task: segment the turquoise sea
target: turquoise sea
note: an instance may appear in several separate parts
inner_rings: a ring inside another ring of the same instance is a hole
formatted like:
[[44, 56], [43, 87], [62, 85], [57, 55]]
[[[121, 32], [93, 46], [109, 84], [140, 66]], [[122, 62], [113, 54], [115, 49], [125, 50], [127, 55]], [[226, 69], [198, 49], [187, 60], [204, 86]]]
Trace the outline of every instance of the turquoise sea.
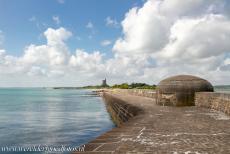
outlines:
[[52, 89], [34, 88], [4, 88], [0, 90], [0, 148], [9, 146], [28, 147], [43, 145], [41, 146], [70, 146], [74, 147], [86, 143], [105, 132], [112, 129], [115, 126], [111, 120], [109, 115], [106, 110], [105, 104], [103, 103], [102, 98], [96, 96], [89, 90], [61, 89], [56, 90]]
[[220, 86], [215, 86], [214, 88], [215, 92], [221, 92], [226, 93], [230, 93], [230, 85], [218, 85]]
[[[1, 152], [1, 147], [25, 147], [42, 146], [49, 147], [47, 146], [56, 147], [64, 146], [71, 147], [76, 147], [88, 142], [105, 132], [112, 129], [115, 126], [106, 110], [105, 105], [101, 97], [97, 97], [92, 91], [88, 90], [66, 89], [59, 89], [29, 88], [0, 88], [0, 153], [13, 153], [11, 152]], [[230, 86], [215, 86], [215, 92], [223, 92], [230, 93]], [[45, 153], [43, 152], [28, 152], [31, 153]], [[69, 152], [60, 152], [63, 153], [71, 153]], [[19, 153], [25, 153], [24, 151]]]

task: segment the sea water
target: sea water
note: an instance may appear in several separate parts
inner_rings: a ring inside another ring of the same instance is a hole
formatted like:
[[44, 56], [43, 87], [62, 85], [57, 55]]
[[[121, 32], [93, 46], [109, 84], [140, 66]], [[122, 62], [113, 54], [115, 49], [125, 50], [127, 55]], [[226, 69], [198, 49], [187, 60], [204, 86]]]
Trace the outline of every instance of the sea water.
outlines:
[[64, 89], [60, 89], [28, 88], [4, 88], [0, 90], [0, 148], [12, 146], [23, 147], [29, 147], [42, 145], [43, 146], [69, 146], [76, 147], [88, 142], [105, 132], [112, 129], [115, 126], [111, 120], [109, 115], [106, 110], [105, 104], [103, 103], [102, 98], [95, 95], [89, 90]]
[[215, 86], [214, 88], [215, 92], [229, 93], [230, 93], [230, 85], [224, 85], [222, 86]]

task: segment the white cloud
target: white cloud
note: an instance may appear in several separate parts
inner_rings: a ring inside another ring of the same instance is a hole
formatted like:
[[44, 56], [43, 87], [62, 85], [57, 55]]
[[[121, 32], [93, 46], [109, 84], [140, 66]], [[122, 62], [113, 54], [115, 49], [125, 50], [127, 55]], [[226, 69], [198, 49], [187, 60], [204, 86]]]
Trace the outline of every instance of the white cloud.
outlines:
[[37, 66], [31, 66], [33, 67], [29, 70], [28, 75], [33, 76], [42, 76], [46, 75], [46, 70], [43, 69]]
[[171, 28], [170, 37], [169, 42], [162, 51], [160, 51], [161, 56], [168, 61], [173, 61], [178, 60], [176, 61], [186, 60], [186, 62], [193, 61], [199, 59], [203, 59], [212, 57], [216, 57], [220, 55], [228, 52], [230, 48], [230, 44], [227, 42], [230, 42], [230, 21], [225, 17], [221, 15], [217, 15], [209, 14], [211, 15], [206, 15], [202, 17], [194, 19], [181, 19], [176, 22]]
[[224, 65], [230, 65], [230, 58], [228, 58], [224, 60]]
[[58, 25], [62, 22], [61, 21], [59, 17], [60, 16], [53, 16], [52, 18], [54, 22]]
[[101, 46], [107, 46], [111, 44], [112, 42], [109, 40], [104, 40], [101, 42]]
[[[94, 78], [101, 75], [105, 69], [103, 62], [103, 55], [99, 51], [95, 51], [91, 53], [83, 50], [77, 49], [75, 55], [71, 55], [65, 42], [68, 38], [72, 36], [72, 33], [63, 27], [57, 29], [49, 28], [44, 32], [44, 36], [45, 36], [47, 40], [47, 44], [37, 45], [32, 44], [26, 47], [23, 56], [17, 57], [7, 55], [5, 50], [0, 49], [0, 78], [9, 75], [9, 82], [15, 86], [15, 80], [29, 84], [28, 86], [34, 86], [35, 83], [31, 82], [27, 83], [30, 79], [34, 78], [39, 79], [39, 86], [47, 86], [51, 83], [51, 86], [56, 85], [65, 85], [63, 81], [66, 80], [66, 84], [71, 85], [70, 82], [72, 83], [75, 81], [73, 77], [81, 77], [81, 81], [87, 78]], [[58, 81], [61, 77], [62, 79], [61, 83], [54, 82], [53, 81]], [[74, 80], [69, 81], [70, 77]], [[4, 84], [0, 82], [0, 85], [6, 85]], [[18, 76], [17, 78], [12, 76]]]
[[99, 69], [103, 67], [102, 60], [103, 55], [98, 51], [94, 51], [94, 52], [90, 54], [86, 52], [82, 49], [77, 49], [76, 52], [76, 54], [71, 56], [70, 58], [69, 65], [78, 69], [80, 71], [92, 72], [90, 71], [96, 72], [98, 68]]
[[0, 74], [16, 74], [22, 70], [20, 65], [19, 67], [17, 64], [17, 62], [18, 58], [16, 57], [11, 56], [6, 54], [6, 51], [2, 49], [0, 49]]
[[170, 21], [167, 20], [167, 18], [159, 14], [158, 11], [156, 1], [149, 1], [145, 3], [143, 7], [139, 9], [135, 7], [129, 11], [126, 15], [124, 20], [122, 21], [122, 25], [124, 36], [124, 37], [118, 39], [115, 44], [113, 49], [117, 52], [130, 53], [141, 53], [146, 52], [144, 53], [156, 52], [156, 51], [161, 49], [168, 41], [169, 30], [170, 26]]
[[[144, 70], [141, 75], [137, 76], [147, 80], [152, 76], [156, 79], [171, 75], [180, 74], [182, 73], [199, 75], [207, 78], [214, 82], [219, 82], [221, 80], [215, 80], [216, 73], [222, 74], [226, 77], [226, 75], [223, 69], [222, 63], [230, 51], [230, 46], [228, 42], [230, 42], [230, 19], [224, 14], [213, 14], [221, 11], [224, 1], [210, 0], [211, 1], [199, 0], [191, 0], [184, 2], [177, 0], [173, 1], [169, 0], [159, 1], [161, 0], [149, 0], [140, 8], [134, 7], [128, 12], [122, 22], [123, 34], [125, 36], [118, 38], [114, 45], [113, 50], [118, 57], [127, 57], [130, 59], [128, 63], [138, 66], [134, 57], [140, 55], [147, 58], [142, 61], [147, 61], [148, 64], [139, 69]], [[226, 78], [221, 81], [226, 83], [227, 79]], [[219, 79], [221, 75], [217, 75]], [[147, 72], [152, 70], [152, 73]]]
[[47, 39], [47, 44], [50, 45], [56, 45], [60, 44], [62, 45], [64, 44], [64, 40], [65, 41], [70, 37], [72, 36], [72, 33], [64, 28], [62, 26], [61, 28], [54, 30], [56, 29], [48, 28], [44, 33], [44, 34]]
[[117, 27], [115, 28], [119, 27], [119, 24], [116, 19], [112, 19], [111, 17], [107, 17], [105, 21], [106, 21], [106, 25], [112, 27]]
[[208, 0], [210, 1], [204, 0], [190, 0], [184, 1], [176, 0], [170, 1], [172, 0], [165, 0], [160, 2], [158, 7], [162, 13], [162, 15], [173, 17], [171, 16], [199, 16], [203, 14], [204, 13], [209, 10], [210, 6], [215, 6], [215, 2], [217, 2], [220, 0]]
[[[223, 11], [224, 0], [189, 0], [185, 2], [178, 0], [173, 1], [169, 0], [148, 0], [141, 8], [135, 7], [127, 12], [121, 24], [123, 33], [116, 41], [113, 46], [113, 54], [112, 58], [106, 59], [103, 53], [99, 51], [86, 51], [82, 49], [77, 49], [75, 54], [71, 54], [66, 43], [67, 39], [72, 36], [71, 32], [62, 27], [57, 29], [49, 28], [43, 33], [48, 43], [40, 45], [31, 44], [27, 46], [22, 56], [16, 57], [8, 55], [4, 50], [0, 49], [0, 79], [6, 83], [24, 83], [34, 85], [33, 81], [37, 79], [40, 86], [56, 85], [77, 86], [81, 83], [90, 84], [97, 83], [106, 76], [114, 82], [145, 82], [157, 84], [162, 78], [172, 75], [181, 74], [191, 74], [200, 76], [206, 78], [215, 84], [229, 84], [230, 72], [230, 20], [226, 10]], [[108, 45], [112, 43], [108, 40], [103, 40], [100, 45]], [[90, 21], [86, 27], [92, 30], [94, 27]], [[4, 85], [1, 81], [0, 85]]]
[[95, 28], [94, 27], [93, 23], [92, 22], [88, 22], [86, 26], [86, 28], [91, 29]]
[[48, 28], [44, 33], [44, 34], [47, 40], [47, 45], [42, 45], [38, 46], [34, 45], [33, 44], [28, 46], [25, 50], [25, 54], [20, 58], [20, 62], [25, 64], [28, 65], [36, 65], [47, 67], [54, 66], [58, 66], [66, 64], [68, 60], [69, 52], [67, 46], [66, 46], [64, 41], [68, 39], [72, 34], [72, 33], [65, 29], [61, 27], [61, 28], [54, 30], [56, 29]]
[[48, 76], [54, 73], [50, 73], [53, 71], [57, 69], [63, 69], [67, 64], [68, 66], [69, 54], [70, 54], [66, 45], [64, 41], [65, 41], [73, 34], [67, 30], [66, 29], [61, 27], [62, 28], [56, 29], [49, 28], [44, 32], [44, 36], [45, 36], [47, 40], [47, 44], [41, 45], [36, 45], [32, 44], [26, 47], [25, 52], [24, 50], [24, 55], [18, 58], [16, 62], [18, 67], [19, 66], [24, 69], [23, 70], [23, 71], [28, 72], [29, 75], [44, 75]]

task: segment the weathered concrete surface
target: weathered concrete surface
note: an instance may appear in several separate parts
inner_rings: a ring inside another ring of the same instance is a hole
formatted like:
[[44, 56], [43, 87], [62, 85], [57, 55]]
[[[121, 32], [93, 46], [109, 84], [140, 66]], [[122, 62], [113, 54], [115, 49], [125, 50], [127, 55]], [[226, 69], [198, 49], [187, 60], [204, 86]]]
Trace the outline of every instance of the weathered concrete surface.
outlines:
[[195, 105], [200, 107], [204, 107], [221, 111], [229, 115], [230, 115], [230, 95], [229, 93], [225, 93], [209, 92], [199, 92], [195, 94]]
[[155, 105], [155, 99], [144, 97], [119, 94], [107, 94], [113, 97], [121, 99], [126, 103], [141, 108], [144, 112], [132, 118], [127, 122], [117, 128], [115, 128], [86, 144], [85, 153], [105, 153], [116, 153], [120, 154], [125, 153], [147, 153], [151, 154], [156, 153], [162, 154], [163, 153], [170, 153], [175, 154], [184, 153], [188, 154], [193, 153], [221, 153], [225, 154], [230, 153], [230, 121], [229, 117], [219, 112], [204, 108], [200, 108], [195, 106], [187, 107], [167, 107]]
[[178, 76], [173, 76], [165, 79], [160, 82], [157, 86], [156, 93], [156, 104], [166, 106], [194, 106], [195, 104], [194, 100], [195, 92], [213, 92], [213, 87], [210, 82], [204, 79], [195, 76], [187, 75], [176, 75]]
[[111, 95], [105, 93], [103, 96], [103, 98], [105, 102], [108, 113], [109, 112], [112, 119], [114, 123], [118, 126], [122, 125], [123, 124], [129, 120], [129, 119], [134, 117], [138, 115], [143, 113], [144, 111], [143, 109], [137, 106], [133, 105], [130, 103], [125, 103], [127, 102], [123, 100], [118, 97], [113, 97], [115, 96]]
[[117, 93], [127, 94], [131, 95], [140, 96], [152, 98], [156, 98], [156, 91], [153, 89], [113, 89], [109, 90]]

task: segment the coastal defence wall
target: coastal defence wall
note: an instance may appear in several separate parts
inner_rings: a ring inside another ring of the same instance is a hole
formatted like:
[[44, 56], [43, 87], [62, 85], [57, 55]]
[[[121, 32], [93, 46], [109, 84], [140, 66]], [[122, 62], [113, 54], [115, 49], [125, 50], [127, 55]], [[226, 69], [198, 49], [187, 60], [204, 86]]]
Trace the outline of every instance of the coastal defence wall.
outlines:
[[[111, 117], [119, 127], [114, 128], [86, 144], [83, 152], [75, 152], [75, 154], [88, 153], [112, 153], [116, 154], [125, 153], [186, 153], [230, 153], [229, 145], [230, 137], [230, 118], [218, 119], [219, 113], [200, 107], [212, 108], [229, 114], [230, 94], [201, 92], [195, 94], [196, 105], [201, 107], [190, 106], [188, 107], [166, 107], [155, 104], [155, 98], [138, 97], [143, 93], [138, 93], [138, 96], [131, 96], [136, 94], [129, 91], [121, 90], [114, 91], [114, 89], [108, 89], [106, 90], [100, 91], [100, 93], [105, 102], [108, 111]], [[131, 95], [125, 95], [127, 94], [133, 94]]]
[[[84, 152], [76, 152], [76, 154], [87, 153], [91, 154], [100, 153], [111, 153], [115, 154], [126, 153], [203, 153], [230, 153], [229, 145], [230, 143], [230, 118], [218, 119], [219, 115], [219, 112], [214, 112], [204, 108], [192, 106], [180, 107], [168, 107], [157, 105], [155, 103], [155, 99], [144, 97], [129, 95], [124, 94], [126, 93], [117, 93], [110, 89], [101, 93], [103, 97], [106, 105], [112, 118], [115, 119], [116, 123], [124, 123], [118, 127], [116, 127], [87, 143], [84, 147]], [[205, 93], [197, 93], [196, 97], [197, 105], [199, 104], [204, 107], [210, 107], [209, 103], [205, 106], [207, 98], [217, 99], [218, 95], [214, 93]], [[223, 99], [223, 95], [219, 97]]]
[[[195, 99], [195, 106], [208, 108], [223, 112], [229, 115], [230, 115], [230, 94], [226, 93], [210, 92], [197, 92], [196, 91], [194, 101]], [[117, 89], [112, 92], [117, 92], [122, 94], [126, 94], [138, 96], [153, 98], [155, 99], [156, 97], [156, 93], [154, 90], [144, 89]], [[123, 104], [122, 102], [121, 104]]]
[[108, 93], [104, 93], [103, 96], [104, 102], [105, 100], [106, 107], [108, 111], [109, 112], [112, 119], [117, 126], [119, 126], [127, 121], [131, 118], [144, 111], [142, 109], [133, 105], [129, 104], [121, 99], [118, 98], [120, 97], [115, 97], [115, 96]]
[[195, 93], [195, 105], [199, 107], [204, 107], [220, 111], [225, 113], [229, 115], [230, 115], [230, 94], [225, 93], [209, 92], [199, 92]]
[[152, 98], [156, 98], [156, 94], [155, 90], [149, 89], [116, 89], [112, 91], [117, 92], [124, 94], [127, 94], [131, 95], [140, 96]]

